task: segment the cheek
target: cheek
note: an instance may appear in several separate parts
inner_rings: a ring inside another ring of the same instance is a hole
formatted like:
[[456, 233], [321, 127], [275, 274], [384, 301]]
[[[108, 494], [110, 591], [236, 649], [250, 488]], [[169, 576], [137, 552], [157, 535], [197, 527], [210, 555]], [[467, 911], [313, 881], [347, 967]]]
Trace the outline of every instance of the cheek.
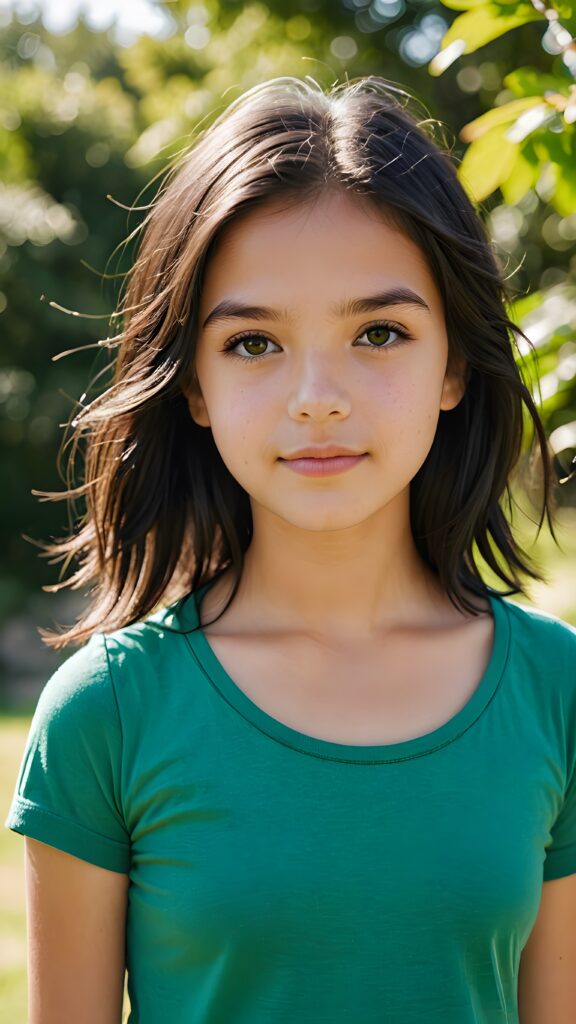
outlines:
[[418, 372], [391, 374], [383, 381], [376, 380], [371, 400], [380, 407], [383, 416], [405, 424], [411, 423], [416, 430], [425, 432], [434, 428], [438, 415], [442, 390], [442, 381], [431, 367], [428, 373], [423, 367]]
[[216, 411], [211, 420], [212, 431], [215, 443], [226, 466], [234, 474], [260, 457], [266, 438], [272, 431], [268, 429], [265, 406], [255, 402], [247, 389], [237, 387], [232, 395], [213, 396], [213, 407]]
[[433, 371], [428, 375], [396, 376], [387, 380], [385, 388], [380, 387], [378, 394], [372, 396], [370, 418], [374, 424], [380, 424], [379, 432], [382, 446], [381, 452], [384, 458], [412, 476], [427, 457], [434, 440], [437, 428], [442, 384], [434, 375]]
[[240, 435], [248, 437], [252, 437], [266, 430], [267, 422], [270, 418], [269, 405], [263, 400], [262, 396], [257, 397], [249, 389], [237, 384], [232, 391], [227, 390], [217, 402], [218, 416], [222, 429], [233, 439]]

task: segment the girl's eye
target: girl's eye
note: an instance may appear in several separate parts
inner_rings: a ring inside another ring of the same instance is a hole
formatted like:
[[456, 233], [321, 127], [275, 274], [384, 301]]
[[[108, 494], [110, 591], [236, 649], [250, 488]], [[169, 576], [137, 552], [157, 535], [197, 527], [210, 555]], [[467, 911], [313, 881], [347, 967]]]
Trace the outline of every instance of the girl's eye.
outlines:
[[[371, 340], [375, 343], [369, 347], [380, 349], [388, 349], [393, 346], [396, 347], [404, 341], [410, 340], [411, 336], [406, 330], [399, 325], [387, 322], [383, 322], [370, 325], [359, 337], [367, 337], [371, 334], [377, 336]], [[391, 341], [389, 336], [393, 334], [397, 335], [397, 341]]]
[[[406, 330], [399, 325], [386, 321], [382, 321], [369, 326], [357, 338], [369, 337], [370, 344], [359, 346], [369, 348], [375, 351], [385, 351], [391, 348], [395, 348], [412, 337]], [[268, 353], [261, 351], [247, 355], [242, 355], [234, 350], [242, 343], [250, 354], [250, 350], [247, 345], [264, 346], [272, 340], [260, 332], [243, 332], [228, 340], [225, 344], [222, 351], [247, 362], [254, 362], [264, 357]], [[389, 338], [394, 334], [398, 337], [395, 341]]]

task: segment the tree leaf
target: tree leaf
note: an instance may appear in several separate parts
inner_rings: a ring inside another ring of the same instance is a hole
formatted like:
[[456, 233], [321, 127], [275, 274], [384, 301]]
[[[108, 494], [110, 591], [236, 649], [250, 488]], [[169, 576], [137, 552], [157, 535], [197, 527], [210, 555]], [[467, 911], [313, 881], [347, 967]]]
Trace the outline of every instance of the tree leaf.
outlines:
[[518, 151], [516, 158], [509, 176], [500, 182], [500, 186], [504, 200], [509, 205], [514, 205], [537, 183], [540, 168], [537, 160], [529, 159], [522, 151]]
[[549, 160], [561, 166], [566, 166], [566, 172], [570, 175], [574, 176], [574, 167], [572, 151], [572, 139], [574, 135], [573, 130], [568, 129], [561, 132], [543, 132], [534, 137], [534, 150], [541, 162]]
[[574, 160], [573, 157], [571, 161], [567, 161], [563, 164], [554, 164], [556, 171], [555, 190], [551, 200], [552, 204], [558, 213], [564, 217], [569, 217], [573, 215], [576, 209], [576, 176], [574, 172]]
[[518, 145], [504, 138], [508, 125], [497, 125], [470, 144], [458, 169], [458, 177], [473, 201], [480, 202], [493, 192], [498, 186], [510, 176], [517, 158]]
[[546, 90], [553, 90], [569, 96], [572, 79], [567, 70], [565, 78], [560, 75], [545, 74], [536, 69], [528, 67], [521, 67], [506, 75], [503, 79], [504, 86], [509, 89], [516, 95], [521, 97], [534, 96], [543, 96]]
[[[447, 65], [442, 57], [443, 52], [452, 44], [461, 41], [465, 44], [460, 52], [467, 53], [474, 51], [488, 42], [504, 34], [514, 28], [532, 21], [543, 21], [544, 17], [531, 4], [522, 2], [511, 6], [509, 11], [505, 6], [492, 3], [483, 4], [467, 11], [455, 19], [442, 40], [442, 48], [429, 65], [429, 71], [433, 74], [440, 74]], [[454, 50], [454, 60], [458, 56], [458, 52]]]
[[507, 304], [507, 310], [509, 315], [513, 322], [522, 326], [521, 322], [524, 317], [535, 309], [542, 303], [543, 295], [542, 291], [538, 290], [517, 299]]
[[502, 124], [508, 125], [516, 120], [522, 113], [531, 108], [538, 105], [542, 102], [542, 95], [534, 97], [530, 96], [514, 100], [493, 108], [467, 124], [462, 128], [459, 134], [461, 139], [466, 142], [471, 142], [496, 126]]
[[486, 3], [486, 0], [442, 0], [443, 5], [451, 9], [464, 11], [482, 6]]
[[550, 103], [544, 102], [536, 105], [530, 109], [523, 112], [511, 126], [507, 130], [506, 137], [509, 141], [516, 142], [523, 142], [526, 138], [545, 125], [558, 119], [558, 115], [556, 110]]

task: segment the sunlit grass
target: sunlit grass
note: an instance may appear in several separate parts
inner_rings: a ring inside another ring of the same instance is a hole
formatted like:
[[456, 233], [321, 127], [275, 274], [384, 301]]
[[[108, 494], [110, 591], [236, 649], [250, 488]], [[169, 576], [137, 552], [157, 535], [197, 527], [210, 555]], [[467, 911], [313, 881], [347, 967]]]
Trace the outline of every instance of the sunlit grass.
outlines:
[[[26, 941], [23, 844], [23, 838], [3, 827], [0, 831], [0, 904], [2, 911], [0, 918], [0, 1002], [5, 1020], [24, 1023], [27, 1019]], [[0, 804], [3, 825], [13, 794], [17, 774], [30, 722], [29, 715], [5, 715], [0, 720]]]

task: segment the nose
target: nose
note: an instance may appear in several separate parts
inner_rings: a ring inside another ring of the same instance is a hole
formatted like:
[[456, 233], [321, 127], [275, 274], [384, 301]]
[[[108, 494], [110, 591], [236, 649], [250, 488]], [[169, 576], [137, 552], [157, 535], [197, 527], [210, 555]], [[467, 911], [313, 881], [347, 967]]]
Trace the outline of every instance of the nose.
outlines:
[[344, 367], [339, 368], [333, 352], [313, 350], [309, 349], [294, 368], [294, 375], [290, 386], [288, 402], [289, 414], [297, 420], [304, 416], [320, 421], [329, 416], [335, 415], [344, 417], [349, 415], [351, 407], [350, 393], [345, 378]]

